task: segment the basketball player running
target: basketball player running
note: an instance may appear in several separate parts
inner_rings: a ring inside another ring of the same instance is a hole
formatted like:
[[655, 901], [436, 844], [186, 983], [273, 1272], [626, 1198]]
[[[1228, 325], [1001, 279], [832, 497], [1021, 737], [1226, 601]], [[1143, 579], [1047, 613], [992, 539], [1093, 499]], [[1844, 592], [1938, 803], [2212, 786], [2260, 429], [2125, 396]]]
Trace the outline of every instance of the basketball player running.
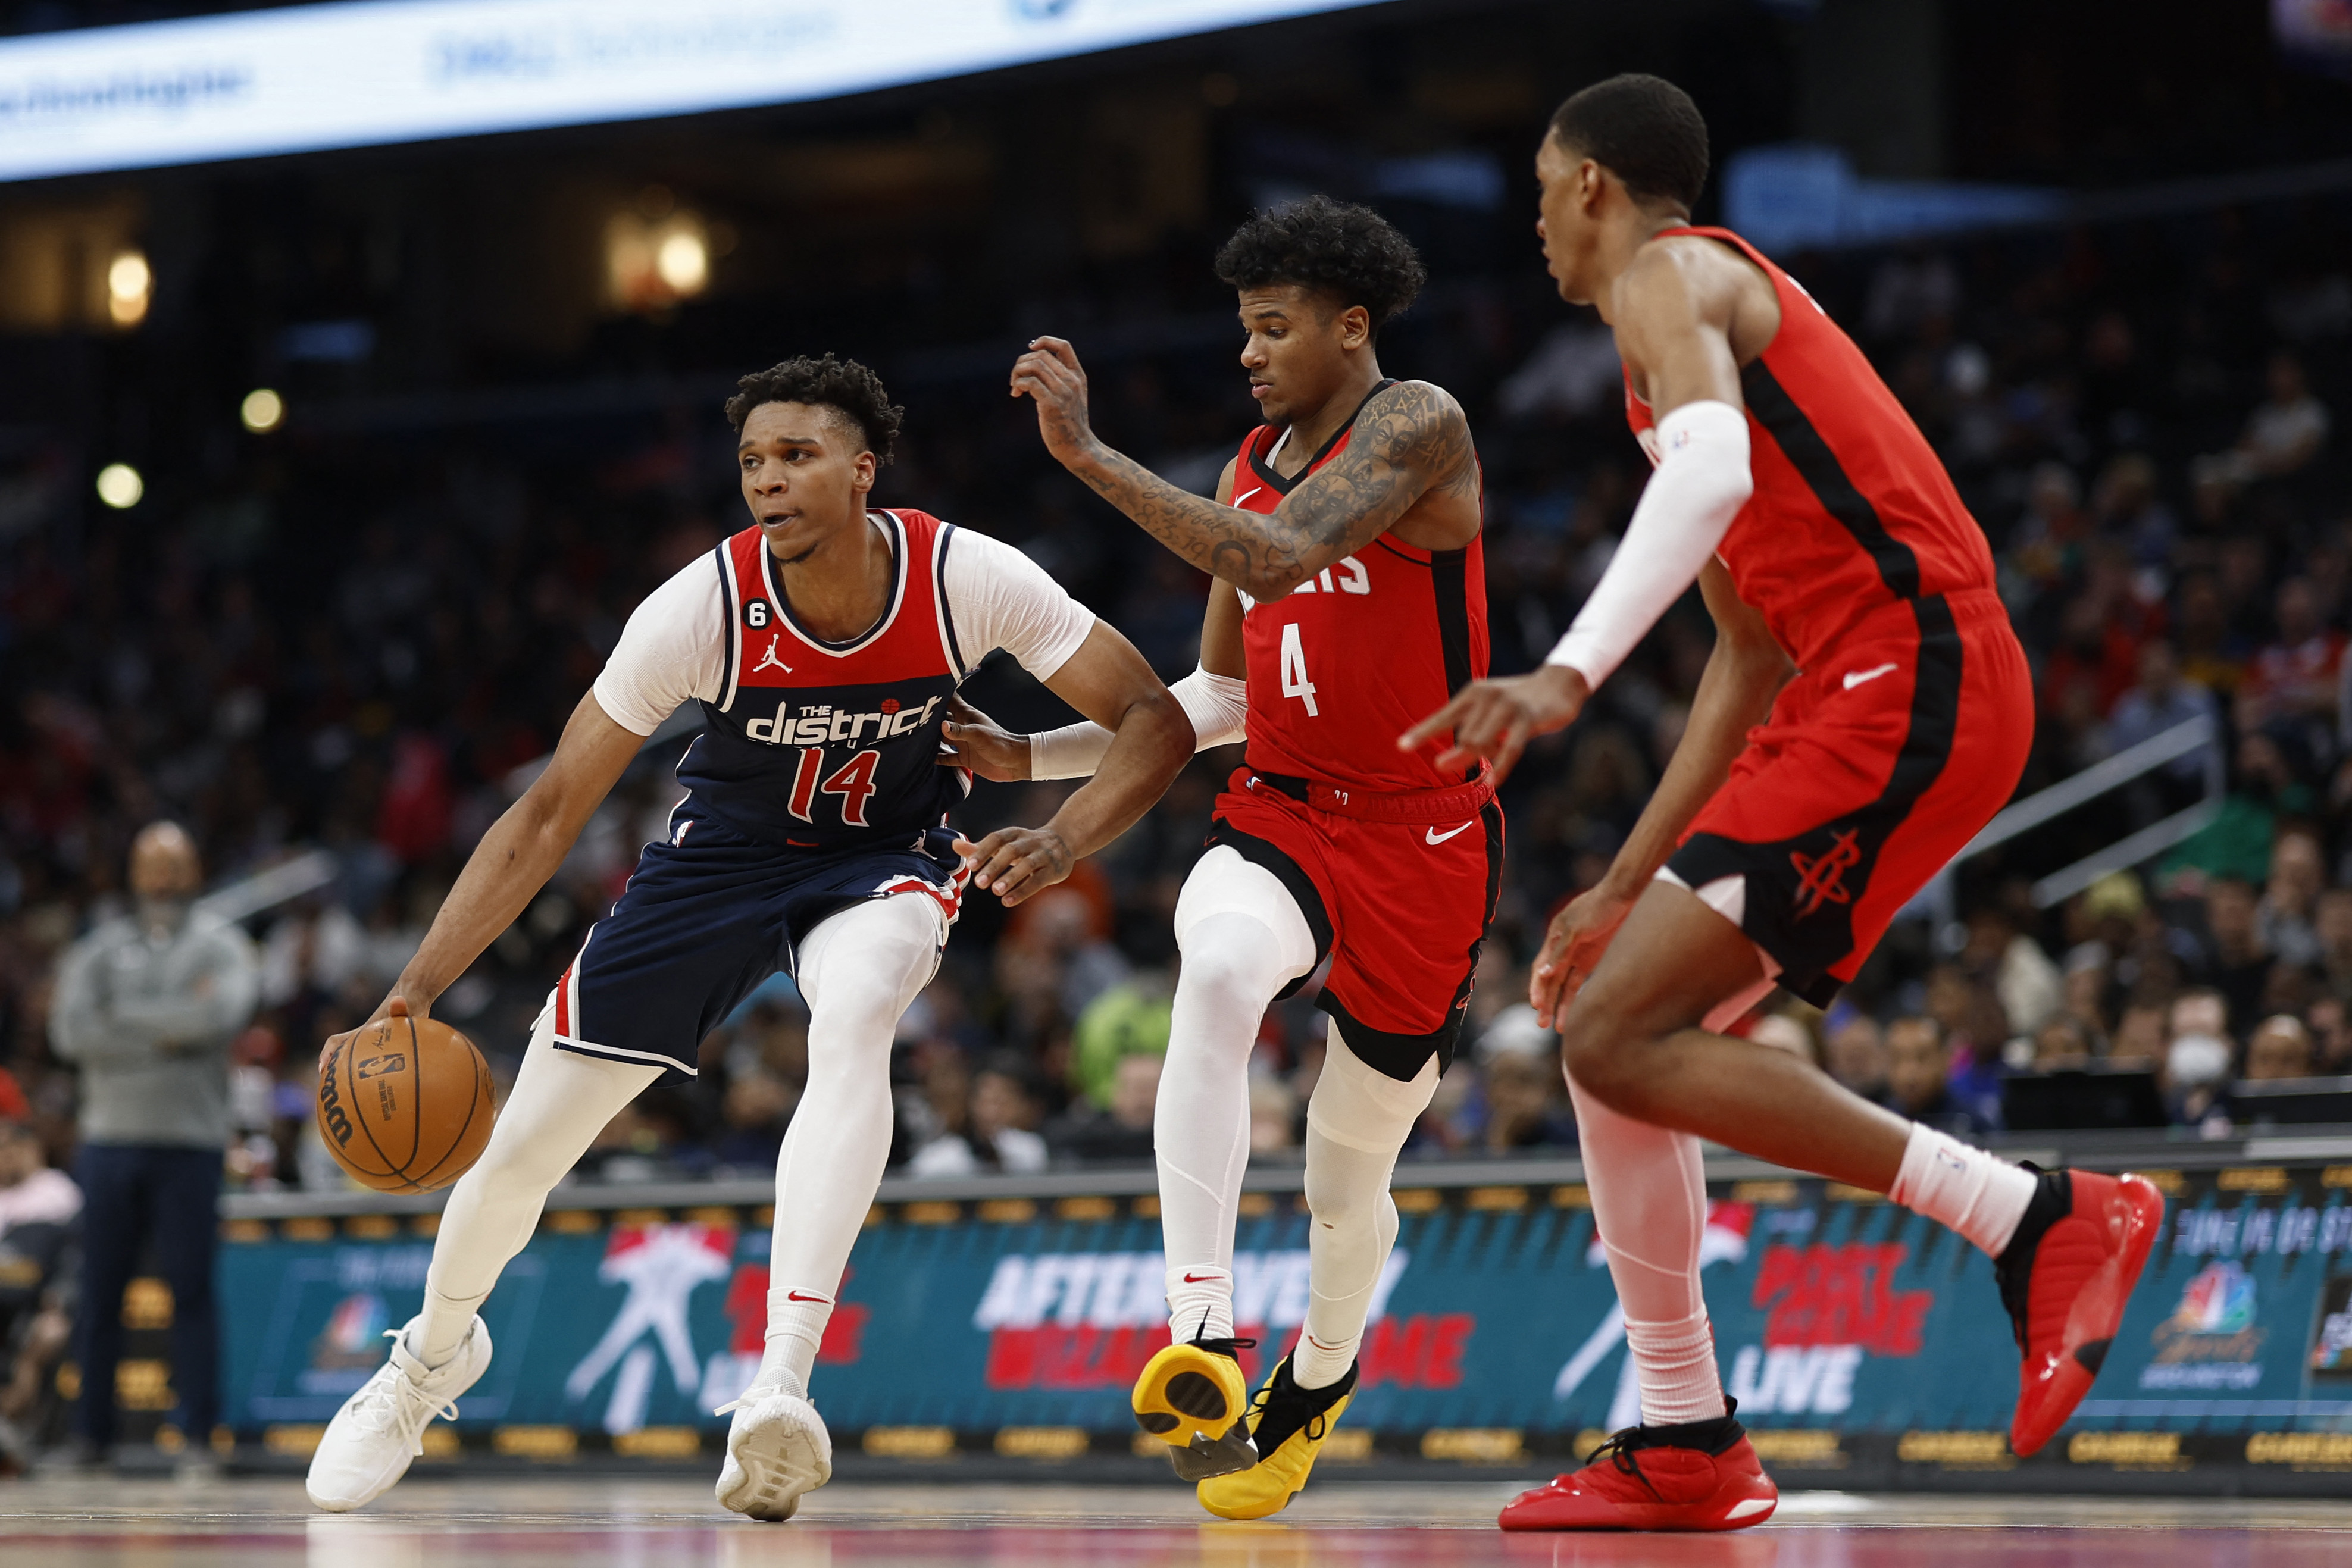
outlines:
[[[536, 1224], [546, 1195], [612, 1118], [667, 1068], [693, 1074], [698, 1043], [770, 973], [790, 967], [809, 1007], [809, 1084], [780, 1152], [764, 1356], [751, 1386], [735, 1405], [718, 1500], [755, 1519], [785, 1519], [831, 1472], [831, 1439], [808, 1397], [808, 1378], [847, 1259], [881, 1177], [894, 1125], [887, 1065], [898, 1016], [932, 975], [967, 882], [1017, 904], [1131, 825], [1162, 792], [1191, 750], [1182, 714], [1135, 651], [1015, 549], [919, 512], [867, 507], [901, 420], [871, 371], [831, 357], [793, 360], [744, 379], [726, 412], [738, 432], [740, 487], [753, 523], [668, 580], [641, 603], [539, 779], [486, 835], [378, 1015], [420, 1016], [535, 896], [646, 737], [685, 701], [700, 702], [708, 726], [677, 768], [688, 793], [551, 996], [485, 1153], [454, 1187], [436, 1239], [423, 1312], [395, 1333], [389, 1361], [335, 1416], [308, 1472], [310, 1499], [336, 1512], [360, 1507], [396, 1482], [421, 1447], [421, 1430], [483, 1375], [492, 1350], [478, 1308]], [[981, 659], [1001, 646], [1066, 701], [1114, 733], [1099, 770], [1040, 829], [1003, 829], [971, 845], [941, 825], [970, 779], [935, 765], [950, 694]]]
[[[1190, 562], [1216, 574], [1203, 625], [1202, 669], [1176, 685], [1202, 746], [1247, 737], [1247, 762], [1217, 801], [1208, 848], [1186, 881], [1174, 918], [1182, 959], [1154, 1127], [1173, 1341], [1138, 1379], [1133, 1409], [1213, 1514], [1260, 1518], [1287, 1505], [1352, 1395], [1368, 1310], [1398, 1229], [1388, 1186], [1396, 1157], [1452, 1057], [1496, 889], [1504, 827], [1483, 768], [1439, 768], [1392, 746], [1397, 728], [1486, 666], [1479, 468], [1462, 412], [1439, 388], [1384, 378], [1375, 355], [1378, 329], [1412, 300], [1424, 274], [1412, 246], [1370, 210], [1317, 198], [1253, 218], [1222, 249], [1216, 272], [1238, 290], [1244, 370], [1265, 416], [1223, 473], [1214, 503], [1171, 486], [1098, 441], [1087, 424], [1085, 377], [1068, 343], [1044, 338], [1013, 368], [1012, 392], [1034, 398], [1047, 448], [1074, 473]], [[1246, 1419], [1232, 1307], [1234, 1225], [1248, 1145], [1248, 1064], [1265, 1007], [1298, 988], [1328, 955], [1332, 967], [1318, 1003], [1332, 1019], [1325, 1062], [1308, 1107], [1306, 1148], [1311, 1293], [1300, 1339], [1269, 1373]], [[1075, 776], [1091, 769], [1107, 737], [1083, 725], [1011, 746], [991, 732], [997, 765], [1019, 776]]]
[[1608, 876], [1555, 917], [1531, 982], [1532, 1000], [1546, 1021], [1558, 1015], [1594, 1207], [1638, 1371], [1643, 1425], [1617, 1434], [1587, 1468], [1522, 1496], [1502, 1512], [1505, 1528], [1729, 1529], [1762, 1521], [1778, 1499], [1722, 1395], [1698, 1280], [1705, 1204], [1699, 1139], [1873, 1190], [1953, 1228], [1990, 1256], [2025, 1363], [2010, 1441], [2021, 1456], [2037, 1450], [2068, 1417], [2095, 1376], [2161, 1220], [2161, 1198], [2144, 1179], [2016, 1166], [1866, 1103], [1799, 1059], [1723, 1034], [1777, 983], [1819, 1006], [1854, 974], [1895, 913], [2011, 797], [2032, 739], [2029, 670], [1997, 597], [1989, 549], [1926, 441], [1853, 344], [1790, 277], [1734, 234], [1688, 225], [1707, 169], [1706, 125], [1685, 94], [1654, 77], [1623, 75], [1578, 92], [1557, 113], [1538, 155], [1544, 254], [1565, 299], [1596, 305], [1624, 360], [1630, 417], [1657, 466], [1601, 581], [1542, 669], [1519, 678], [1473, 684], [1402, 740], [1441, 744], [1441, 764], [1485, 756], [1507, 771], [1530, 736], [1564, 727], [1663, 612], [1696, 579], [1718, 630], [1685, 739]]

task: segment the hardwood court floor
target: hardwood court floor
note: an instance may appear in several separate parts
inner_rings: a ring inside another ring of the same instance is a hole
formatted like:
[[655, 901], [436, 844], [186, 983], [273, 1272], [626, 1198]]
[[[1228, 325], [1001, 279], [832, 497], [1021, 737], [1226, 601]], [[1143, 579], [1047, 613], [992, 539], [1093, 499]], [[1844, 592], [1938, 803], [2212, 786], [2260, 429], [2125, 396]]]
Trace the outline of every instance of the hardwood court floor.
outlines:
[[837, 1484], [814, 1495], [795, 1522], [764, 1527], [721, 1513], [705, 1484], [681, 1480], [582, 1478], [478, 1481], [419, 1478], [355, 1516], [316, 1515], [292, 1480], [237, 1479], [197, 1483], [67, 1478], [0, 1482], [0, 1563], [40, 1568], [665, 1568], [677, 1563], [737, 1568], [1008, 1568], [1139, 1564], [1155, 1568], [1473, 1568], [1558, 1565], [1763, 1568], [2307, 1568], [2352, 1564], [2352, 1502], [1883, 1497], [1826, 1492], [1790, 1493], [1775, 1521], [1762, 1529], [1718, 1537], [1507, 1535], [1493, 1528], [1494, 1511], [1514, 1489], [1492, 1482], [1317, 1486], [1276, 1520], [1240, 1524], [1207, 1520], [1181, 1488]]

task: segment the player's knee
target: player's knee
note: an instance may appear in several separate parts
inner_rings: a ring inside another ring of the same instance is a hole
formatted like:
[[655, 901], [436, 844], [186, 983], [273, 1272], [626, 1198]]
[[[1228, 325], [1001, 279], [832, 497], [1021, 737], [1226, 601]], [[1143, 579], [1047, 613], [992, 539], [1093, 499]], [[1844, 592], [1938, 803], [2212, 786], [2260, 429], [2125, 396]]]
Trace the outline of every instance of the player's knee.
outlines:
[[1259, 924], [1238, 917], [1219, 916], [1199, 923], [1181, 945], [1182, 960], [1178, 977], [1179, 991], [1198, 991], [1213, 997], [1263, 1002], [1269, 1000], [1276, 987], [1271, 937]]
[[1560, 1025], [1562, 1062], [1566, 1078], [1584, 1092], [1612, 1110], [1625, 1111], [1641, 1081], [1640, 1061], [1643, 1041], [1633, 1037], [1621, 1020], [1601, 1009], [1571, 1007]]

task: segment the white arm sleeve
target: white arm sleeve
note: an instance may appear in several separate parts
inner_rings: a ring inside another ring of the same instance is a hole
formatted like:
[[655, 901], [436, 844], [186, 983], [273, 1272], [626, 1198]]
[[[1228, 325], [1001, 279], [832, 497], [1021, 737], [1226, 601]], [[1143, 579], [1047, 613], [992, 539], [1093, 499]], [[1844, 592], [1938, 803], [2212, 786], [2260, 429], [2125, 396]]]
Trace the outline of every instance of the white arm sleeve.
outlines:
[[[1245, 679], [1215, 674], [1200, 667], [1168, 688], [1190, 718], [1196, 735], [1196, 751], [1244, 738], [1247, 710]], [[1030, 736], [1033, 779], [1091, 777], [1109, 747], [1114, 732], [1090, 721]]]
[[707, 551], [646, 596], [631, 614], [616, 645], [592, 688], [600, 707], [616, 723], [638, 735], [650, 735], [686, 700], [717, 698], [725, 659], [719, 576], [715, 557]]
[[949, 612], [968, 674], [992, 650], [1003, 647], [1039, 681], [1048, 681], [1087, 639], [1097, 619], [1042, 568], [1012, 545], [960, 527], [950, 538], [944, 573]]
[[1656, 423], [1658, 462], [1620, 544], [1591, 596], [1545, 663], [1573, 668], [1596, 689], [1698, 575], [1753, 491], [1748, 429], [1744, 413], [1725, 402], [1709, 400], [1679, 406]]

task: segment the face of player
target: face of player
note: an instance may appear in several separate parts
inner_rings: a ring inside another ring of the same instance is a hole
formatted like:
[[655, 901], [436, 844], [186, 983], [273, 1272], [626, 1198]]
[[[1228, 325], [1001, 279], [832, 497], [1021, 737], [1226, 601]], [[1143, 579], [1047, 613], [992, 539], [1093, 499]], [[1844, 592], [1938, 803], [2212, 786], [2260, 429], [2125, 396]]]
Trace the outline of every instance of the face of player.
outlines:
[[1266, 423], [1283, 427], [1312, 415], [1338, 393], [1348, 380], [1352, 356], [1370, 346], [1370, 315], [1360, 305], [1339, 308], [1325, 297], [1295, 284], [1241, 290], [1238, 312], [1247, 336], [1240, 360]]
[[1591, 303], [1595, 292], [1584, 276], [1597, 239], [1598, 226], [1592, 214], [1600, 170], [1590, 160], [1563, 147], [1557, 138], [1547, 135], [1538, 152], [1536, 172], [1540, 188], [1538, 232], [1549, 270], [1564, 299], [1576, 304]]
[[745, 421], [739, 444], [739, 476], [743, 497], [771, 550], [785, 565], [802, 560], [830, 541], [863, 526], [866, 498], [875, 483], [876, 461], [854, 423], [828, 406], [770, 402], [754, 407]]

